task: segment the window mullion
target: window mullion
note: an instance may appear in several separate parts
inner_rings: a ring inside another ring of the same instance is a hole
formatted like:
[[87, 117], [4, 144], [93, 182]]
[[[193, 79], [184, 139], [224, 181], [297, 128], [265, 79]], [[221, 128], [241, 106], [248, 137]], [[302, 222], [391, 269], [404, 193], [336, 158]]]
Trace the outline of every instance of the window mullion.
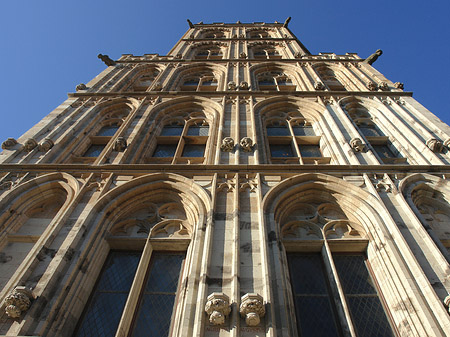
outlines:
[[355, 329], [353, 326], [352, 322], [349, 308], [345, 298], [344, 290], [338, 277], [337, 271], [333, 261], [332, 254], [329, 246], [327, 240], [324, 240], [324, 244], [321, 251], [325, 265], [326, 270], [328, 275], [330, 279], [331, 290], [333, 294], [333, 298], [338, 299], [335, 303], [339, 320], [341, 325], [344, 336], [357, 337]]
[[140, 295], [141, 290], [143, 286], [153, 250], [152, 244], [151, 244], [149, 239], [147, 239], [140, 261], [138, 265], [137, 269], [125, 306], [119, 324], [115, 337], [123, 337], [129, 335], [129, 333], [133, 319], [134, 314]]

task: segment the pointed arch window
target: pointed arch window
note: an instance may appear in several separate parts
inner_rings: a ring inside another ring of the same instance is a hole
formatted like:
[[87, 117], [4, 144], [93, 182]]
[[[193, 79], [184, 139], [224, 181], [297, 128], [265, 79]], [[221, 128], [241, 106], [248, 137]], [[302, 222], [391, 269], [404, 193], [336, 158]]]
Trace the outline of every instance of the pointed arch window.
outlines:
[[280, 54], [276, 48], [271, 46], [256, 46], [252, 48], [253, 56], [256, 59], [280, 59], [282, 58]]
[[206, 74], [202, 75], [196, 75], [188, 77], [184, 79], [180, 88], [181, 91], [216, 91], [218, 86], [218, 82], [216, 78], [215, 78], [213, 74]]
[[328, 89], [328, 90], [333, 91], [344, 91], [348, 90], [345, 87], [337, 77], [334, 70], [330, 68], [327, 66], [320, 66], [316, 68], [317, 73], [319, 74], [320, 78]]
[[249, 38], [258, 39], [262, 39], [270, 37], [269, 33], [267, 31], [263, 30], [256, 30], [258, 31], [253, 31], [248, 34]]
[[218, 47], [212, 47], [208, 48], [202, 48], [198, 50], [195, 56], [195, 59], [221, 59], [223, 58], [223, 54], [220, 48]]
[[257, 76], [258, 86], [259, 90], [280, 91], [296, 91], [296, 85], [294, 85], [292, 81], [288, 76], [281, 72], [265, 72], [267, 73], [258, 74]]
[[[291, 206], [292, 211], [290, 215], [282, 215], [285, 219], [281, 227], [281, 234], [287, 257], [298, 333], [302, 336], [344, 336], [344, 330], [354, 330], [357, 336], [396, 336], [383, 306], [379, 291], [372, 275], [369, 263], [364, 253], [368, 243], [367, 235], [359, 224], [350, 220], [336, 204], [309, 202], [305, 204], [298, 202], [295, 208]], [[344, 308], [348, 308], [347, 315]]]
[[[181, 275], [185, 258], [185, 252], [190, 242], [190, 227], [187, 223], [185, 212], [179, 203], [169, 202], [156, 203], [145, 203], [146, 208], [135, 210], [134, 214], [129, 214], [116, 221], [112, 228], [109, 241], [112, 249], [109, 254], [74, 334], [74, 337], [82, 336], [86, 337], [95, 336], [114, 336], [117, 331], [124, 331], [129, 336], [170, 336], [176, 328], [171, 324], [176, 313], [177, 295], [179, 291]], [[143, 248], [142, 252], [118, 250], [121, 246], [127, 247], [130, 239], [134, 242], [134, 246]], [[171, 251], [167, 251], [167, 241], [171, 241]]]

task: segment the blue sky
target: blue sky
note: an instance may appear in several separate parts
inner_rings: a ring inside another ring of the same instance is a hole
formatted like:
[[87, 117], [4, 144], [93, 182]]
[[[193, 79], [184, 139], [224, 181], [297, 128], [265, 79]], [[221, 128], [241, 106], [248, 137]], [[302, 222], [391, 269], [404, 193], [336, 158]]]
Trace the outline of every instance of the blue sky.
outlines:
[[403, 0], [355, 1], [351, 0], [331, 1], [235, 1], [152, 1], [134, 0], [84, 1], [16, 0], [1, 2], [0, 7], [0, 37], [2, 73], [0, 84], [1, 111], [0, 142], [9, 137], [17, 138], [39, 121], [65, 100], [68, 92], [73, 92], [77, 84], [86, 83], [106, 67], [97, 57], [98, 53], [108, 54], [114, 60], [127, 53], [138, 55], [153, 53], [166, 54], [187, 29], [187, 17], [193, 22], [228, 22], [283, 21], [291, 15], [290, 28], [312, 53], [333, 52], [340, 54], [355, 52], [365, 58], [379, 48], [385, 53], [373, 65], [390, 80], [404, 82], [406, 91], [413, 91], [416, 99], [445, 122], [450, 124], [450, 108], [447, 102], [450, 86], [449, 58], [450, 54], [450, 0], [408, 1]]

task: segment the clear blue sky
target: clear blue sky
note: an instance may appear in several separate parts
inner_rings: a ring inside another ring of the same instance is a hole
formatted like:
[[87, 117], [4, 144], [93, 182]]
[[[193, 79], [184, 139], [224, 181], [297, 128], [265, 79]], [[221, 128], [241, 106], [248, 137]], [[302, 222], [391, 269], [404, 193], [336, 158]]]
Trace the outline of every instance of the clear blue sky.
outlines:
[[186, 1], [103, 0], [53, 1], [47, 0], [5, 1], [0, 4], [0, 37], [2, 73], [0, 84], [1, 112], [0, 143], [8, 137], [17, 138], [39, 121], [67, 98], [67, 93], [75, 91], [75, 86], [80, 83], [86, 83], [104, 69], [105, 65], [97, 57], [98, 53], [108, 54], [114, 60], [126, 53], [141, 55], [145, 53], [166, 54], [187, 29], [187, 17], [193, 22], [226, 22], [283, 21], [289, 16], [293, 17], [289, 27], [314, 55], [320, 52], [333, 52], [340, 54], [355, 52], [365, 58], [379, 48], [385, 52], [373, 65], [390, 80], [404, 82], [406, 91], [413, 91], [416, 99], [445, 122], [450, 124], [450, 108], [447, 100], [450, 93], [450, 72], [449, 68], [450, 46], [450, 1], [385, 0], [373, 1], [336, 0], [296, 1]]

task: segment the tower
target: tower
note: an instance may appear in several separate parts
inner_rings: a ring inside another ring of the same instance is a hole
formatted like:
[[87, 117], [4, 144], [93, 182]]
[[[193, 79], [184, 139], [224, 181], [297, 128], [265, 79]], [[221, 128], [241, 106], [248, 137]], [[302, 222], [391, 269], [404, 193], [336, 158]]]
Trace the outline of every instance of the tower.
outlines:
[[2, 308], [0, 334], [11, 336], [143, 336], [446, 336], [450, 329], [448, 312], [450, 220], [448, 171], [450, 128], [413, 99], [400, 82], [393, 83], [371, 66], [381, 51], [364, 60], [355, 54], [310, 53], [288, 28], [289, 19], [283, 23], [193, 24], [167, 55], [147, 54], [140, 56], [126, 54], [115, 61], [100, 53], [99, 57], [108, 67], [88, 84], [80, 84], [67, 100], [19, 139], [6, 139], [0, 158], [1, 251], [0, 276]]

